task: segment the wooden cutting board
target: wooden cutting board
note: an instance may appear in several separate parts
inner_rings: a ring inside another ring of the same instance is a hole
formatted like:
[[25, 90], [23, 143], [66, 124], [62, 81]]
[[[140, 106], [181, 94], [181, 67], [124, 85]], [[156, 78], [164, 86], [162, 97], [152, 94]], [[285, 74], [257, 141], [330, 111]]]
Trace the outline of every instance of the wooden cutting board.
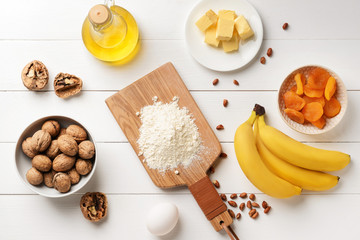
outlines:
[[[137, 155], [139, 154], [139, 150], [137, 142], [139, 135], [139, 129], [141, 125], [141, 120], [136, 114], [145, 106], [153, 104], [153, 97], [157, 96], [159, 101], [166, 103], [171, 102], [175, 96], [179, 97], [179, 107], [186, 107], [193, 116], [195, 124], [197, 125], [205, 150], [199, 154], [201, 160], [195, 160], [187, 167], [179, 166], [175, 169], [164, 172], [149, 168], [147, 164], [143, 162], [143, 156], [139, 156], [140, 163], [142, 164], [156, 186], [163, 188], [169, 188], [178, 186], [187, 185], [203, 211], [207, 218], [218, 232], [221, 229], [220, 222], [224, 222], [226, 226], [232, 224], [232, 219], [228, 214], [226, 205], [222, 201], [207, 175], [206, 172], [218, 157], [221, 152], [221, 146], [216, 136], [209, 125], [174, 67], [172, 63], [166, 63], [157, 69], [121, 90], [117, 93], [106, 99], [106, 103]], [[180, 174], [175, 174], [176, 169]]]

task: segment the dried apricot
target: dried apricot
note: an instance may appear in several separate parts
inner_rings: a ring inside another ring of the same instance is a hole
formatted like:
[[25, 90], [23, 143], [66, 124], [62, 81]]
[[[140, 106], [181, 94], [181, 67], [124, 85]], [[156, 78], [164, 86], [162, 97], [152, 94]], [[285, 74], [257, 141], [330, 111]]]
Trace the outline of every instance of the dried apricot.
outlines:
[[335, 98], [334, 97], [327, 101], [326, 102], [324, 108], [324, 113], [326, 117], [331, 118], [335, 116], [339, 113], [341, 109], [341, 105], [339, 101]]
[[303, 93], [303, 85], [304, 85], [306, 80], [304, 75], [300, 73], [297, 73], [294, 78], [294, 79], [296, 83], [297, 88], [296, 89], [296, 94], [298, 95], [302, 95]]
[[295, 110], [299, 111], [303, 108], [305, 104], [305, 100], [300, 97], [295, 93], [291, 91], [287, 91], [283, 96], [283, 97], [285, 104], [286, 108], [294, 109]]
[[318, 98], [323, 96], [323, 91], [324, 93], [323, 89], [317, 90], [319, 89], [314, 89], [309, 86], [309, 84], [305, 84], [307, 85], [304, 85], [304, 94], [309, 97], [313, 97], [312, 98], [316, 97]]
[[317, 68], [312, 69], [309, 73], [308, 81], [307, 83], [311, 89], [323, 90], [325, 87], [329, 78], [331, 76], [325, 69], [317, 67]]
[[306, 104], [302, 110], [302, 114], [304, 115], [304, 118], [310, 122], [314, 122], [320, 119], [324, 113], [322, 105], [318, 102], [313, 102]]
[[297, 89], [297, 86], [295, 85], [289, 90], [296, 93]]
[[313, 125], [320, 129], [323, 129], [326, 123], [326, 121], [324, 117], [322, 116], [320, 119], [314, 122], [311, 122]]
[[284, 111], [290, 119], [298, 123], [303, 124], [304, 122], [304, 117], [302, 113], [293, 109], [286, 108]]
[[325, 98], [323, 96], [318, 98], [312, 98], [305, 95], [306, 96], [303, 96], [304, 101], [305, 99], [306, 104], [312, 102], [319, 102], [322, 106], [323, 108], [325, 105]]
[[327, 82], [324, 93], [325, 98], [329, 101], [331, 99], [335, 92], [337, 87], [336, 85], [336, 81], [335, 78], [331, 77], [330, 77]]

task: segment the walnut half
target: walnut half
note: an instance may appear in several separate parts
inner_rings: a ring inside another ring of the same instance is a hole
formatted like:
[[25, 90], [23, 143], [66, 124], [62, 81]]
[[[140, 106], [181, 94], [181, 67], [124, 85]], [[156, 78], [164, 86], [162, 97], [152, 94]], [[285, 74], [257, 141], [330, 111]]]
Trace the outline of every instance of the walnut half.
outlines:
[[61, 98], [67, 98], [76, 94], [77, 94], [81, 91], [82, 87], [82, 80], [74, 75], [73, 75], [66, 73], [60, 73], [56, 75], [54, 82], [54, 89], [57, 96]]
[[107, 213], [107, 198], [105, 194], [100, 192], [89, 192], [85, 194], [81, 197], [80, 203], [80, 207], [84, 217], [92, 222], [97, 222], [103, 218], [106, 217]]
[[21, 75], [24, 86], [30, 90], [40, 90], [44, 88], [47, 85], [49, 77], [48, 71], [44, 64], [38, 60], [34, 60], [26, 65], [23, 70]]

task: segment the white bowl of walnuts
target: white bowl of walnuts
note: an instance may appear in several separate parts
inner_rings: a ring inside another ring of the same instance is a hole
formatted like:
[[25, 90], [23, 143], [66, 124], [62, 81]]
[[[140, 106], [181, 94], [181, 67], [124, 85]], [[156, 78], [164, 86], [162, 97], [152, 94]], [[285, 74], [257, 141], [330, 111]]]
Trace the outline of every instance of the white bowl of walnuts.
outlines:
[[96, 157], [96, 149], [95, 142], [89, 132], [78, 122], [70, 118], [62, 116], [50, 116], [39, 119], [28, 126], [23, 132], [17, 142], [15, 154], [15, 159], [16, 167], [21, 178], [30, 189], [39, 194], [46, 197], [57, 198], [69, 195], [81, 189], [90, 179], [94, 173], [97, 164]]

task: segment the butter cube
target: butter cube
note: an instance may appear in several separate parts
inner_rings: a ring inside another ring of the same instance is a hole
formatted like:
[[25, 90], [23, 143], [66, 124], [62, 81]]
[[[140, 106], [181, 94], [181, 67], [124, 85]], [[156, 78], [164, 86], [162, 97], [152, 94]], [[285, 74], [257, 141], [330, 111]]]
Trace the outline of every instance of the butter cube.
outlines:
[[211, 26], [216, 24], [217, 22], [218, 17], [215, 12], [214, 13], [211, 9], [205, 13], [196, 23], [197, 27], [202, 31], [204, 32]]
[[224, 52], [230, 52], [238, 50], [239, 46], [239, 41], [240, 39], [235, 29], [234, 28], [234, 32], [232, 38], [228, 41], [221, 41], [222, 43], [223, 48]]
[[235, 11], [229, 10], [220, 10], [218, 14], [219, 14], [219, 18], [224, 18], [232, 20], [234, 20], [235, 16]]
[[254, 34], [254, 33], [244, 16], [241, 15], [235, 19], [235, 26], [238, 33], [241, 39], [245, 40], [253, 36]]
[[212, 46], [216, 47], [220, 46], [219, 45], [220, 40], [217, 40], [216, 37], [216, 25], [214, 26], [215, 25], [211, 26], [206, 30], [205, 35], [205, 43], [206, 43]]
[[219, 40], [230, 40], [233, 34], [234, 26], [235, 11], [225, 10], [220, 10], [219, 13], [219, 18], [217, 24], [216, 38]]

